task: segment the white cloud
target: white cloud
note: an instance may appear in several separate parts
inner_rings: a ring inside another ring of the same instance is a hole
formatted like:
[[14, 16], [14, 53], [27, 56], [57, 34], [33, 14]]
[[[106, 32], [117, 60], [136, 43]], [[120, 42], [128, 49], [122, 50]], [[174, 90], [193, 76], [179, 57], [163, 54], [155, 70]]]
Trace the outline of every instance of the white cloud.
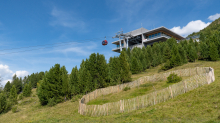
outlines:
[[54, 7], [51, 13], [51, 14], [54, 18], [54, 19], [51, 23], [50, 21], [50, 25], [55, 26], [59, 25], [60, 26], [71, 28], [84, 29], [85, 27], [85, 22], [79, 19], [76, 15], [74, 16], [68, 12], [67, 12], [60, 10], [59, 10], [55, 7]]
[[190, 34], [194, 32], [197, 32], [203, 29], [209, 25], [210, 23], [211, 22], [206, 23], [201, 21], [202, 20], [195, 20], [197, 21], [192, 21], [190, 22], [185, 26], [181, 28], [180, 26], [175, 27], [174, 26], [171, 30], [177, 33], [178, 34], [183, 35], [181, 36], [185, 37]]
[[16, 73], [17, 77], [22, 77], [22, 78], [28, 75], [30, 73], [27, 71], [17, 71], [12, 75], [13, 77]]
[[28, 75], [29, 73], [26, 71], [16, 71], [14, 74], [12, 70], [10, 70], [8, 65], [6, 65], [0, 64], [0, 74], [1, 80], [1, 84], [4, 88], [4, 86], [9, 80], [10, 82], [12, 78], [15, 73], [18, 77], [23, 77]]
[[2, 85], [4, 86], [7, 82], [7, 81], [11, 81], [11, 76], [13, 73], [13, 71], [9, 69], [9, 66], [1, 64], [0, 65], [0, 70], [1, 84]]
[[219, 18], [220, 16], [220, 14], [218, 13], [214, 14], [216, 15], [212, 15], [207, 18], [212, 21], [213, 21]]

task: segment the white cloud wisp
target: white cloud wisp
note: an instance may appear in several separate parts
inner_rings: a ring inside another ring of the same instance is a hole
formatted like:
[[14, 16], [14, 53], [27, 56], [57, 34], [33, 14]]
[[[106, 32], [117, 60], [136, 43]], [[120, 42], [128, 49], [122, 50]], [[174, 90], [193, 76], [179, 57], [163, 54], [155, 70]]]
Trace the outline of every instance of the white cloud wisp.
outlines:
[[50, 25], [55, 26], [59, 25], [60, 26], [71, 28], [84, 29], [85, 27], [85, 22], [79, 19], [78, 17], [74, 16], [71, 14], [67, 12], [60, 10], [55, 7], [54, 7], [51, 13], [51, 14], [54, 18], [54, 20], [50, 22]]

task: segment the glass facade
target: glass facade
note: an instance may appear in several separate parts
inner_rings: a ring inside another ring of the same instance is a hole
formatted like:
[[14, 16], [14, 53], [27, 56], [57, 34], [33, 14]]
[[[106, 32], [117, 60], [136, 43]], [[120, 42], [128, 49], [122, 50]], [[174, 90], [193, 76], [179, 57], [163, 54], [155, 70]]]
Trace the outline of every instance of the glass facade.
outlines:
[[159, 37], [164, 36], [168, 38], [172, 38], [171, 37], [161, 32], [158, 32], [160, 33], [156, 33], [148, 36], [147, 37], [148, 40]]
[[[118, 43], [117, 48], [120, 48], [120, 45]], [[124, 43], [122, 43], [121, 46], [124, 47]]]

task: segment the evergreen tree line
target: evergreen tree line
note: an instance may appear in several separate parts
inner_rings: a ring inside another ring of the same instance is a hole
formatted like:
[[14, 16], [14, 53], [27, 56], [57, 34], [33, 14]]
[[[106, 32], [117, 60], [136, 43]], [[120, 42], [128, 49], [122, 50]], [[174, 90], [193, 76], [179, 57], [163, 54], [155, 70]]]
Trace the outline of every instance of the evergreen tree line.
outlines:
[[129, 48], [125, 51], [127, 54], [127, 60], [129, 64], [130, 68], [130, 71], [134, 74], [144, 71], [150, 68], [151, 67], [155, 67], [161, 64], [162, 64], [161, 70], [167, 70], [177, 66], [179, 66], [189, 62], [194, 62], [197, 60], [201, 60], [216, 61], [219, 59], [220, 55], [220, 32], [218, 31], [214, 31], [213, 30], [212, 35], [205, 35], [201, 33], [200, 36], [200, 42], [194, 41], [191, 38], [189, 41], [185, 40], [184, 41], [180, 41], [180, 43], [177, 43], [176, 39], [172, 38], [169, 39], [165, 42], [154, 43], [153, 46], [149, 46], [141, 48], [133, 48], [131, 52]]
[[4, 89], [3, 89], [6, 94], [6, 97], [9, 97], [10, 89], [11, 89], [13, 85], [15, 85], [17, 93], [18, 94], [22, 92], [23, 90], [24, 92], [25, 86], [26, 84], [28, 87], [29, 88], [36, 88], [37, 86], [37, 82], [38, 82], [43, 79], [44, 73], [45, 72], [39, 72], [41, 73], [36, 72], [38, 73], [34, 73], [30, 75], [26, 76], [22, 79], [22, 77], [18, 78], [16, 74], [14, 75], [13, 75], [11, 83], [9, 80], [6, 84], [5, 83]]
[[119, 57], [116, 57], [110, 58], [109, 63], [105, 60], [105, 56], [101, 54], [97, 53], [98, 54], [92, 53], [89, 57], [89, 59], [83, 60], [82, 61], [79, 70], [76, 65], [72, 70], [70, 75], [66, 74], [68, 73], [64, 65], [62, 67], [58, 64], [57, 64], [53, 67], [47, 72], [46, 72], [44, 77], [42, 81], [40, 81], [39, 85], [38, 83], [37, 94], [42, 105], [49, 105], [58, 103], [70, 98], [76, 95], [81, 94], [85, 94], [90, 92], [96, 89], [118, 84], [119, 83], [123, 83], [131, 81], [131, 74], [129, 64], [127, 61], [128, 57], [125, 51], [122, 51]]
[[21, 97], [27, 97], [31, 96], [31, 90], [36, 87], [38, 81], [42, 80], [43, 76], [44, 76], [44, 72], [40, 72], [38, 75], [38, 73], [34, 73], [30, 75], [26, 76], [22, 79], [20, 76], [20, 78], [15, 75], [17, 74], [13, 75], [11, 83], [9, 80], [4, 87], [2, 92], [0, 94], [0, 113], [5, 112], [9, 110], [10, 110], [13, 105], [17, 104], [17, 98], [19, 93]]

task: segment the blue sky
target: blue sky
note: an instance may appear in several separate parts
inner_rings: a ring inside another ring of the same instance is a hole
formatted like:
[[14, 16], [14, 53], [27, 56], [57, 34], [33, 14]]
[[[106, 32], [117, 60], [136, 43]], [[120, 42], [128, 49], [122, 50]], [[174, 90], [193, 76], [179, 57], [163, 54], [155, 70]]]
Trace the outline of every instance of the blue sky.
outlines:
[[[125, 33], [140, 28], [142, 23], [143, 27], [149, 30], [162, 26], [172, 30], [180, 35], [185, 36], [193, 32], [196, 32], [206, 27], [214, 20], [220, 17], [220, 13], [219, 9], [220, 1], [218, 0], [163, 0], [90, 0], [19, 0], [21, 1], [13, 0], [2, 0], [0, 3], [0, 68], [1, 84], [4, 85], [15, 73], [20, 77], [33, 73], [48, 70], [57, 63], [61, 65], [65, 65], [69, 73], [75, 65], [79, 66], [82, 60], [88, 58], [91, 53], [97, 53], [104, 54], [107, 60], [112, 56], [117, 56], [120, 54], [110, 51], [117, 46], [110, 43], [118, 39], [112, 39], [116, 32], [121, 30], [121, 27]], [[102, 46], [101, 42], [106, 35], [109, 42], [108, 46]], [[21, 48], [23, 47], [30, 47], [28, 48]]]

